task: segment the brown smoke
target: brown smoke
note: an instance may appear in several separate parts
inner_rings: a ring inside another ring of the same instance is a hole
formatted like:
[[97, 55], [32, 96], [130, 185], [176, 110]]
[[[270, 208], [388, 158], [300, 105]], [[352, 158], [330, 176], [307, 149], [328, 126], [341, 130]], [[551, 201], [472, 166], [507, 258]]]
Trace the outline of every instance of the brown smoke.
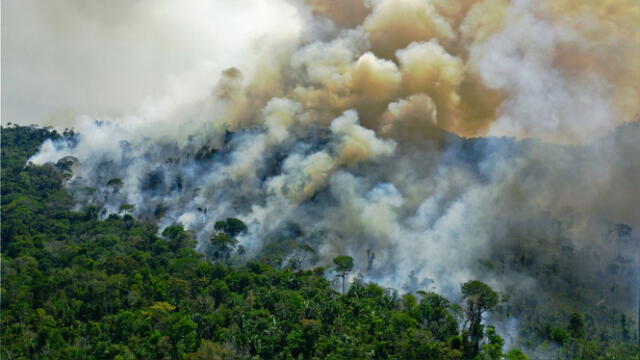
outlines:
[[[356, 109], [362, 125], [402, 142], [405, 131], [392, 131], [394, 118], [389, 108], [418, 95], [427, 114], [405, 118], [403, 128], [424, 128], [422, 122], [408, 126], [408, 118], [420, 118], [442, 129], [464, 136], [480, 136], [488, 134], [534, 137], [557, 142], [582, 142], [600, 134], [618, 124], [629, 121], [640, 111], [640, 73], [639, 6], [631, 1], [579, 2], [564, 0], [537, 2], [521, 1], [513, 4], [504, 0], [469, 0], [454, 2], [439, 0], [383, 0], [370, 3], [357, 0], [347, 1], [307, 0], [315, 16], [325, 17], [344, 30], [331, 40], [307, 42], [289, 56], [260, 67], [246, 89], [252, 93], [260, 86], [262, 96], [249, 95], [253, 101], [251, 113], [258, 113], [269, 97], [285, 95], [303, 106], [300, 122], [328, 124], [346, 110]], [[286, 74], [269, 77], [264, 74]], [[553, 95], [551, 103], [544, 99]]]
[[363, 20], [367, 17], [370, 11], [369, 6], [362, 0], [304, 0], [312, 9], [314, 14], [327, 17], [333, 21], [338, 26], [346, 28], [352, 28], [361, 24]]
[[[637, 200], [631, 197], [639, 173], [637, 128], [629, 127], [607, 138], [602, 135], [639, 113], [640, 6], [632, 0], [459, 0], [314, 0], [286, 2], [294, 5], [301, 24], [299, 32], [277, 39], [270, 34], [252, 43], [250, 57], [221, 73], [213, 90], [193, 101], [192, 92], [144, 114], [111, 122], [97, 122], [90, 117], [80, 124], [78, 144], [46, 142], [32, 161], [42, 163], [73, 155], [79, 162], [69, 186], [80, 199], [104, 205], [108, 212], [117, 212], [121, 204], [134, 204], [138, 216], [156, 216], [159, 205], [170, 210], [159, 220], [166, 225], [178, 221], [199, 235], [200, 247], [206, 247], [216, 219], [237, 216], [251, 227], [242, 244], [256, 251], [288, 221], [299, 223], [316, 243], [321, 262], [338, 253], [357, 256], [361, 265], [368, 249], [376, 250], [376, 270], [388, 286], [398, 286], [412, 273], [436, 279], [436, 286], [458, 292], [460, 282], [476, 277], [478, 260], [528, 240], [511, 238], [509, 227], [547, 230], [558, 219], [570, 218], [562, 231], [543, 238], [570, 238], [583, 244], [598, 243], [598, 235], [612, 223], [622, 221], [637, 227]], [[545, 140], [526, 142], [495, 138], [463, 141], [447, 132], [470, 137], [492, 135]], [[103, 184], [117, 176], [125, 185], [119, 194], [105, 194]], [[151, 174], [162, 179], [153, 189], [146, 183]], [[576, 146], [548, 145], [545, 141], [580, 144]], [[87, 187], [98, 189], [97, 196], [85, 192]]]

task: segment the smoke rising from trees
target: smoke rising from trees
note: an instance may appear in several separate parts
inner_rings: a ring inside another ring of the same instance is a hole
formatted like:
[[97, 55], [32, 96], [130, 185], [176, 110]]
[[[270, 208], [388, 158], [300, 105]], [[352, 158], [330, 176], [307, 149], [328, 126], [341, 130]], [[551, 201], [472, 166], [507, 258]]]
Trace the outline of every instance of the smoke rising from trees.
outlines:
[[413, 275], [421, 286], [455, 295], [464, 281], [480, 278], [502, 292], [515, 287], [532, 294], [542, 278], [542, 269], [556, 261], [580, 271], [576, 275], [581, 281], [598, 283], [606, 293], [611, 276], [626, 285], [607, 300], [628, 307], [639, 294], [632, 282], [638, 267], [629, 266], [616, 275], [606, 273], [607, 266], [637, 245], [637, 233], [623, 242], [605, 234], [618, 222], [639, 229], [640, 129], [634, 121], [640, 109], [640, 81], [637, 60], [640, 55], [639, 6], [631, 0], [602, 2], [469, 0], [456, 2], [411, 0], [348, 1], [353, 12], [334, 11], [335, 1], [276, 2], [296, 13], [297, 30], [253, 44], [238, 66], [223, 70], [208, 90], [201, 86], [147, 104], [140, 110], [121, 117], [81, 117], [74, 126], [79, 135], [72, 141], [45, 142], [33, 163], [55, 162], [71, 156], [74, 174], [67, 184], [80, 205], [95, 204], [113, 214], [129, 203], [135, 216], [156, 218], [166, 226], [179, 222], [198, 236], [200, 249], [205, 251], [217, 220], [236, 216], [248, 224], [248, 232], [238, 238], [249, 256], [256, 256], [278, 238], [290, 235], [292, 225], [302, 230], [293, 234], [318, 250], [308, 265], [327, 264], [337, 255], [348, 254], [356, 260], [353, 273], [397, 289]]

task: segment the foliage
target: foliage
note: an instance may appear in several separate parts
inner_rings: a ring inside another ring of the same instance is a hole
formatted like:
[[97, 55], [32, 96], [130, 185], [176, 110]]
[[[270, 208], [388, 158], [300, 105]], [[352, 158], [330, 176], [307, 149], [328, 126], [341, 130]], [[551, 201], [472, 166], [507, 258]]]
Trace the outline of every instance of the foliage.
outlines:
[[342, 278], [342, 293], [346, 292], [345, 291], [345, 283], [347, 274], [352, 270], [354, 265], [353, 258], [349, 256], [342, 256], [338, 256], [333, 259], [333, 262], [336, 266], [336, 270], [339, 274], [338, 276]]
[[349, 256], [339, 256], [335, 258], [334, 257], [333, 261], [336, 266], [337, 271], [342, 273], [351, 271], [354, 265], [353, 260], [353, 258]]
[[521, 350], [515, 349], [514, 349], [505, 354], [505, 359], [508, 360], [529, 360], [529, 356], [528, 358]]
[[[472, 280], [462, 284], [461, 289], [465, 302], [465, 313], [466, 317], [465, 324], [467, 327], [464, 332], [465, 344], [465, 350], [469, 357], [474, 357], [479, 353], [480, 347], [480, 342], [483, 337], [482, 315], [486, 312], [494, 309], [498, 303], [498, 294], [486, 284], [477, 280]], [[496, 351], [492, 345], [487, 350], [492, 356]], [[495, 336], [495, 329], [490, 328], [489, 337]], [[500, 343], [500, 350], [503, 344]]]
[[[465, 327], [458, 323], [459, 306], [431, 291], [399, 297], [395, 292], [371, 283], [356, 281], [342, 295], [333, 290], [321, 267], [313, 271], [289, 268], [279, 269], [261, 262], [250, 262], [235, 266], [203, 256], [193, 250], [195, 243], [190, 233], [177, 224], [160, 230], [155, 223], [135, 219], [129, 214], [113, 214], [99, 221], [100, 209], [89, 207], [77, 211], [71, 210], [73, 202], [62, 186], [69, 168], [68, 162], [42, 166], [24, 165], [45, 138], [75, 135], [68, 131], [61, 135], [50, 129], [14, 126], [2, 129], [2, 267], [0, 356], [4, 359], [459, 359], [472, 358], [465, 348]], [[238, 219], [228, 219], [216, 224], [212, 245], [223, 258], [238, 245], [236, 237], [247, 229]], [[502, 355], [504, 341], [491, 326], [479, 341], [478, 358], [527, 359], [523, 353], [514, 350]], [[475, 310], [491, 310], [497, 301], [491, 288], [473, 284], [462, 288], [466, 300], [477, 299]], [[586, 339], [566, 339], [567, 351], [584, 357], [599, 352], [598, 344]], [[354, 266], [352, 257], [338, 257], [335, 262], [337, 270], [345, 276]], [[573, 323], [562, 326], [566, 333], [580, 329]], [[119, 186], [114, 179], [111, 186]]]
[[[216, 231], [211, 238], [207, 252], [209, 256], [218, 261], [229, 261], [229, 259], [234, 250], [238, 247], [239, 242], [235, 237], [247, 231], [247, 227], [241, 220], [234, 218], [229, 218], [223, 221], [218, 221], [214, 224], [214, 228]], [[243, 250], [241, 247], [237, 250], [241, 253]]]
[[490, 288], [489, 286], [482, 282], [477, 280], [473, 280], [463, 284], [461, 288], [463, 296], [466, 299], [467, 303], [472, 303], [479, 314], [492, 310], [498, 303], [499, 298], [497, 293]]
[[214, 226], [215, 229], [221, 232], [223, 232], [232, 237], [236, 237], [238, 235], [247, 231], [247, 227], [241, 220], [234, 218], [229, 218], [224, 221], [217, 221]]

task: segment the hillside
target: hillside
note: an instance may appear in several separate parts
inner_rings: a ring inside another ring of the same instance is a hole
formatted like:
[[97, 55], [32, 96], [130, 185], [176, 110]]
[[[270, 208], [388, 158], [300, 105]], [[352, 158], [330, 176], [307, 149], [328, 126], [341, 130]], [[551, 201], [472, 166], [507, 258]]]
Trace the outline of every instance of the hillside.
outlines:
[[[72, 209], [72, 200], [61, 186], [65, 171], [58, 166], [23, 166], [27, 159], [45, 138], [61, 136], [54, 131], [30, 127], [2, 128], [2, 357], [6, 359], [368, 359], [467, 359], [473, 351], [461, 321], [463, 308], [434, 293], [401, 295], [372, 283], [354, 282], [342, 296], [322, 274], [330, 269], [298, 270], [278, 269], [259, 261], [233, 266], [220, 259], [213, 261], [194, 251], [191, 236], [178, 225], [160, 231], [154, 223], [135, 220], [131, 215], [111, 215], [105, 220], [98, 220], [99, 208]], [[490, 358], [499, 358], [504, 340], [490, 326], [485, 332], [481, 354]], [[508, 359], [526, 359], [519, 351], [511, 351]]]
[[[503, 337], [516, 334], [498, 334], [493, 326], [480, 326], [480, 352], [475, 356], [469, 296], [458, 305], [435, 293], [421, 290], [403, 295], [375, 284], [355, 279], [343, 296], [333, 280], [339, 263], [307, 270], [297, 270], [295, 266], [273, 267], [273, 256], [246, 261], [237, 255], [211, 254], [205, 256], [195, 251], [191, 234], [176, 225], [161, 230], [154, 222], [137, 220], [125, 211], [99, 221], [100, 209], [91, 207], [77, 209], [61, 184], [67, 173], [64, 164], [37, 166], [24, 164], [44, 139], [64, 136], [49, 129], [15, 126], [2, 129], [2, 357], [8, 359], [412, 359], [526, 359], [517, 349], [503, 355]], [[523, 337], [530, 344], [544, 344], [561, 358], [602, 359], [629, 358], [634, 351], [633, 320], [615, 311], [605, 318], [601, 312], [585, 315], [572, 312], [573, 303], [553, 304], [554, 312], [509, 300], [509, 294], [503, 294], [492, 321], [500, 329], [500, 317], [507, 321], [509, 312], [527, 320]], [[223, 221], [215, 225], [220, 231], [212, 243], [225, 238], [232, 249], [243, 225], [232, 227], [233, 221]], [[568, 298], [560, 296], [556, 300], [564, 303]]]

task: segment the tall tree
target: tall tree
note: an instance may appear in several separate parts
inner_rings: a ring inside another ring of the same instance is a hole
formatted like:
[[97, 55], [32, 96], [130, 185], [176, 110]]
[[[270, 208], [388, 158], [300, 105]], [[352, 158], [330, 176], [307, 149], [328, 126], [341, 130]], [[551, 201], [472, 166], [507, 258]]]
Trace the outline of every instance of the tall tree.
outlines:
[[230, 236], [235, 237], [238, 235], [247, 231], [247, 226], [240, 220], [236, 218], [228, 218], [224, 221], [217, 221], [214, 226], [215, 230], [224, 232]]
[[247, 227], [241, 220], [234, 218], [228, 218], [225, 220], [217, 221], [214, 226], [216, 232], [210, 240], [210, 244], [209, 253], [217, 260], [227, 260], [238, 245], [239, 241], [235, 237], [247, 231]]
[[237, 245], [238, 241], [224, 232], [219, 232], [212, 236], [210, 240], [210, 251], [216, 260], [227, 260]]
[[345, 282], [347, 274], [352, 270], [354, 265], [353, 258], [349, 256], [346, 256], [338, 256], [333, 259], [334, 264], [336, 265], [336, 270], [338, 273], [338, 277], [342, 277], [342, 293], [345, 294]]
[[498, 303], [499, 298], [497, 293], [493, 289], [483, 282], [477, 280], [473, 280], [462, 284], [461, 288], [465, 302], [465, 312], [466, 318], [465, 322], [466, 330], [466, 337], [467, 343], [471, 345], [471, 357], [475, 357], [479, 351], [479, 343], [483, 336], [482, 316], [485, 312], [493, 310]]

